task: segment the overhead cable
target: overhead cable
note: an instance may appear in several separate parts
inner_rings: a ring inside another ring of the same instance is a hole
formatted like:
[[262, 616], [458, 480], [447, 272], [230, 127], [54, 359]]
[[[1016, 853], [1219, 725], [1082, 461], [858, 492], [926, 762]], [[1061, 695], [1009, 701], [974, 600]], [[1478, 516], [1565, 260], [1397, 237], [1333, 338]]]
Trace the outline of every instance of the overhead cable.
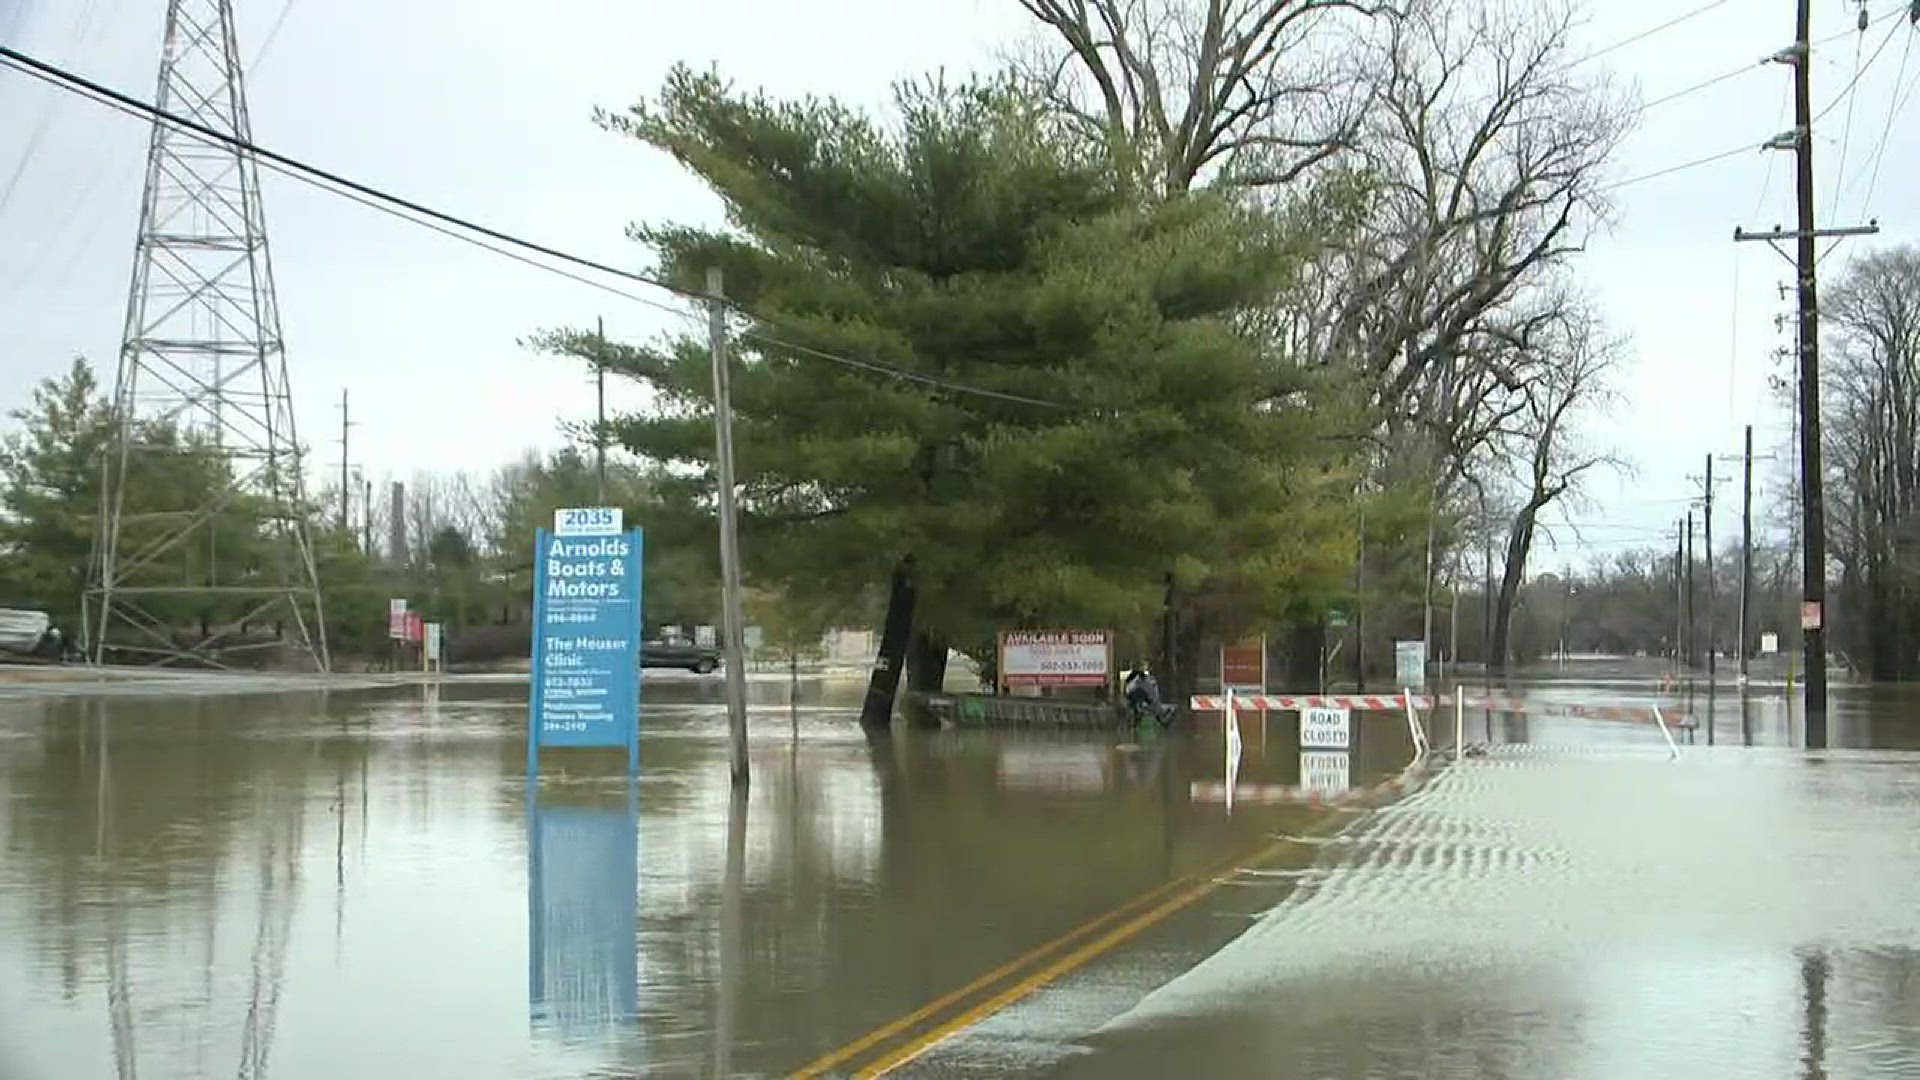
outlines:
[[[778, 325], [737, 303], [672, 284], [660, 278], [628, 270], [506, 232], [351, 179], [179, 115], [0, 44], [0, 61], [38, 79], [142, 119], [165, 123], [196, 136], [241, 151], [277, 172], [334, 193], [355, 195], [363, 205], [373, 204], [419, 224], [438, 223], [436, 231], [470, 242], [482, 238], [552, 260], [645, 285], [687, 299], [708, 303], [715, 300], [761, 324]], [[975, 386], [925, 374], [880, 361], [855, 358], [783, 340], [751, 328], [741, 335], [841, 366], [961, 394], [1047, 408], [1067, 408], [1059, 402]], [[518, 261], [555, 272], [559, 269], [538, 260], [520, 257]], [[476, 245], [505, 255], [495, 245]], [[564, 275], [581, 282], [578, 275]]]

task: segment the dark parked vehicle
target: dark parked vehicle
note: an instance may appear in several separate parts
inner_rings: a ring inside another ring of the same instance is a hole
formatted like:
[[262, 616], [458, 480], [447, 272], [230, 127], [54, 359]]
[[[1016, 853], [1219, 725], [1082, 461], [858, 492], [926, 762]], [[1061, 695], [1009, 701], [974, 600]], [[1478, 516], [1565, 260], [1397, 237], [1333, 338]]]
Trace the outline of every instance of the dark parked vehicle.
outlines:
[[701, 674], [709, 674], [721, 665], [721, 653], [717, 648], [699, 645], [682, 640], [653, 640], [643, 644], [642, 666], [686, 669]]

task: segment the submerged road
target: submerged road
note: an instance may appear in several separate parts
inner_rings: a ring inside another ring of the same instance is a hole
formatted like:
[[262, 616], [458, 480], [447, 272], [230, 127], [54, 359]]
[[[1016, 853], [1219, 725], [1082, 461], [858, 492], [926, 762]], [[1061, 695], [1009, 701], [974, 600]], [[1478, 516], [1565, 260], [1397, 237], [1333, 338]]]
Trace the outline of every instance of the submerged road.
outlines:
[[[1241, 800], [1230, 815], [1217, 800], [1224, 765], [1218, 724], [1134, 746], [1106, 734], [955, 730], [866, 738], [853, 720], [858, 683], [753, 684], [753, 785], [743, 799], [729, 791], [719, 686], [705, 679], [647, 687], [640, 783], [630, 791], [606, 755], [556, 753], [533, 801], [524, 788], [524, 686], [479, 683], [272, 693], [116, 692], [0, 697], [0, 997], [0, 1078], [452, 1076], [485, 1080], [802, 1075], [1364, 1077], [1920, 1076], [1920, 701], [1854, 693], [1835, 712], [1836, 751], [1802, 754], [1778, 700], [1719, 701], [1718, 741], [1669, 756], [1653, 728], [1517, 717], [1476, 718], [1467, 734], [1493, 748], [1440, 769], [1400, 800], [1333, 810], [1262, 804], [1259, 794], [1299, 785], [1303, 763], [1288, 717], [1247, 718]], [[1404, 720], [1361, 719], [1346, 781], [1360, 789], [1398, 776], [1410, 757]]]
[[[1197, 1069], [1219, 1076], [1379, 1077], [1920, 1076], [1920, 765], [1909, 754], [1692, 749], [1675, 762], [1655, 748], [1509, 746], [1451, 768], [1409, 799], [1376, 813], [1321, 848], [1324, 856], [1216, 953], [1148, 990], [1153, 951], [1084, 973], [921, 1054], [900, 1075], [984, 1075], [1012, 1070], [1075, 1077], [1160, 1077]], [[1264, 874], [1249, 874], [1241, 884], [1270, 893]], [[1245, 904], [1213, 912], [1231, 919]]]

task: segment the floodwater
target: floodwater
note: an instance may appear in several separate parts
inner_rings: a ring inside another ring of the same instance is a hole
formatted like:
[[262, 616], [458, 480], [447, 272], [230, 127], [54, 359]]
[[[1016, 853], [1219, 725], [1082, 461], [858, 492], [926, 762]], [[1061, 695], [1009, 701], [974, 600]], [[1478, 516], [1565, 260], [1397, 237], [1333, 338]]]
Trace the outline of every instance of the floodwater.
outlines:
[[[535, 797], [525, 787], [524, 686], [477, 685], [249, 695], [11, 694], [0, 703], [0, 1079], [41, 1080], [134, 1076], [572, 1078], [784, 1075], [812, 1062], [834, 1075], [888, 1063], [924, 1075], [1407, 1077], [1920, 1076], [1920, 696], [1840, 691], [1828, 753], [1796, 752], [1797, 721], [1777, 692], [1714, 695], [1713, 746], [1703, 725], [1676, 761], [1648, 726], [1469, 715], [1466, 741], [1496, 744], [1438, 772], [1401, 801], [1371, 812], [1277, 805], [1264, 796], [1301, 785], [1304, 766], [1289, 717], [1247, 718], [1234, 808], [1225, 808], [1220, 726], [1120, 746], [1114, 733], [907, 731], [869, 740], [853, 721], [859, 685], [809, 682], [791, 708], [785, 679], [753, 682], [753, 784], [742, 799], [730, 788], [717, 682], [648, 683], [640, 781], [627, 784], [620, 753], [548, 751]], [[1411, 753], [1404, 720], [1376, 714], [1356, 720], [1357, 748], [1336, 776], [1319, 755], [1307, 783], [1333, 792], [1399, 776]], [[1018, 969], [1005, 965], [1119, 909], [1122, 916]], [[1630, 701], [1635, 690], [1561, 682], [1541, 694]], [[1435, 743], [1451, 742], [1451, 717], [1435, 719]]]

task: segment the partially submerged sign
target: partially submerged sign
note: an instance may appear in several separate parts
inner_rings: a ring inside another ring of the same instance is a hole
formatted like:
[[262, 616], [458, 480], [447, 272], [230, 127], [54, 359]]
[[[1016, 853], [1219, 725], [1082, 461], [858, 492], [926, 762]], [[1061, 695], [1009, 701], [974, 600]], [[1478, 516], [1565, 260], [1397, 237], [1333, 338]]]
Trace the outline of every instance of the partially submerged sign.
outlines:
[[1103, 630], [1083, 631], [1004, 631], [999, 636], [999, 673], [1002, 687], [1022, 686], [1041, 687], [1100, 687], [1108, 685], [1113, 677], [1112, 658], [1112, 632]]
[[536, 540], [535, 615], [529, 725], [529, 778], [537, 772], [540, 746], [594, 747], [627, 746], [630, 769], [637, 769], [637, 733], [642, 606], [642, 531], [623, 531], [623, 515], [619, 507], [556, 510], [554, 531], [540, 530]]

